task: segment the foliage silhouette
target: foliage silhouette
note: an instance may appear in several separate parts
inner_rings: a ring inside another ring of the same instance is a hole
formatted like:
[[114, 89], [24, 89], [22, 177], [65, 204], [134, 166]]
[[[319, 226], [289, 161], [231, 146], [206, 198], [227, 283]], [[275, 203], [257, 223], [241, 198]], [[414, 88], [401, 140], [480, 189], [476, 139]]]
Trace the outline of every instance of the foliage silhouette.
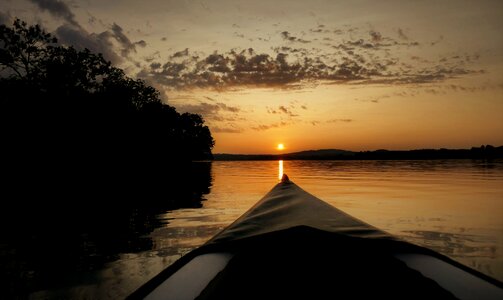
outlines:
[[[181, 166], [192, 160], [211, 159], [214, 141], [208, 128], [200, 115], [186, 113], [180, 114], [172, 107], [161, 102], [159, 92], [142, 81], [128, 78], [122, 70], [113, 66], [99, 54], [60, 45], [54, 37], [44, 31], [39, 25], [30, 26], [16, 18], [12, 27], [0, 25], [0, 129], [2, 148], [3, 175], [9, 178], [11, 184], [36, 184], [41, 178], [44, 184], [38, 184], [38, 188], [60, 193], [62, 189], [89, 192], [93, 187], [108, 190], [121, 190], [128, 195], [134, 187], [136, 192], [157, 190], [168, 181], [173, 187], [178, 185], [184, 176], [175, 176]], [[163, 174], [170, 178], [160, 178], [157, 174]], [[82, 176], [89, 173], [93, 176]]]

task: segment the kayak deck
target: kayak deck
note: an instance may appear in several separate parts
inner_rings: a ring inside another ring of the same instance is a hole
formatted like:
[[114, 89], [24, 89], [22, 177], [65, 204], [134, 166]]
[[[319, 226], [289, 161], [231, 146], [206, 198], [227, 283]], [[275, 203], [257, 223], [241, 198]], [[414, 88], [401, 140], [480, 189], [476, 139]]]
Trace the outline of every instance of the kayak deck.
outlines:
[[237, 220], [201, 247], [184, 256], [130, 296], [131, 299], [234, 299], [293, 298], [321, 299], [343, 297], [359, 298], [424, 299], [503, 299], [502, 283], [432, 251], [400, 240], [335, 208], [306, 192], [289, 180], [285, 180], [277, 185], [253, 207]]

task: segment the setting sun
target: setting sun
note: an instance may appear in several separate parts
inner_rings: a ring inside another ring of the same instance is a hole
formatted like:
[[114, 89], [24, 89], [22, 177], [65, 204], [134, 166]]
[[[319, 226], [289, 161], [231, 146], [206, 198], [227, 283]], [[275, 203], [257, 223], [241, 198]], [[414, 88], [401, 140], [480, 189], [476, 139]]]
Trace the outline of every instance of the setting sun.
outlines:
[[278, 144], [277, 146], [277, 150], [284, 150], [285, 149], [284, 144]]

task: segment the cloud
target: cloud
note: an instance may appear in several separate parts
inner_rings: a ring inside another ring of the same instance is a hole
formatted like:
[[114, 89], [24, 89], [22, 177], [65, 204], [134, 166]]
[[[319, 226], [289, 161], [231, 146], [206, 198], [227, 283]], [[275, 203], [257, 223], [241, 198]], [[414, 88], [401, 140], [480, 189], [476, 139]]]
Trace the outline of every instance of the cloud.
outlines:
[[372, 42], [377, 43], [382, 41], [382, 37], [381, 33], [372, 30], [372, 31], [369, 32], [370, 36], [371, 36]]
[[280, 122], [278, 123], [274, 123], [266, 125], [260, 125], [252, 127], [253, 130], [259, 131], [263, 131], [271, 129], [276, 128], [282, 127], [288, 125], [288, 123], [284, 122]]
[[424, 90], [424, 92], [429, 94], [436, 95], [446, 94], [446, 92], [438, 89], [432, 88], [428, 88]]
[[241, 38], [245, 38], [245, 35], [241, 33], [235, 32], [234, 31], [234, 36]]
[[161, 64], [159, 63], [151, 63], [150, 66], [152, 69], [157, 69], [161, 67]]
[[267, 107], [265, 108], [267, 108], [267, 112], [270, 114], [278, 114], [278, 111], [274, 109]]
[[225, 111], [232, 112], [236, 113], [240, 111], [240, 108], [226, 105], [227, 104], [221, 103], [217, 103], [218, 107], [222, 110]]
[[[123, 57], [127, 57], [132, 52], [136, 52], [136, 43], [132, 43], [130, 39], [124, 34], [122, 27], [115, 23], [114, 22], [111, 28], [111, 33], [110, 37], [116, 40], [122, 48], [121, 51]], [[146, 42], [142, 41], [139, 42], [141, 45], [142, 43], [146, 45]]]
[[354, 121], [353, 119], [330, 119], [332, 120], [327, 120], [326, 123], [339, 123], [341, 122], [346, 123], [350, 123]]
[[[83, 28], [77, 21], [74, 14], [65, 2], [58, 0], [28, 0], [37, 5], [43, 11], [49, 12], [52, 16], [65, 21], [65, 23], [56, 29], [55, 34], [61, 44], [73, 46], [78, 49], [82, 49], [86, 48], [94, 52], [103, 54], [105, 58], [115, 64], [122, 62], [124, 58], [129, 58], [130, 54], [136, 52], [136, 47], [146, 47], [147, 43], [143, 40], [132, 42], [124, 32], [123, 28], [114, 22], [111, 26], [110, 29], [100, 33], [90, 33]], [[94, 16], [90, 15], [91, 22], [96, 19]]]
[[267, 54], [254, 54], [253, 49], [249, 49], [240, 53], [233, 51], [226, 54], [220, 54], [216, 52], [200, 59], [194, 57], [190, 57], [184, 61], [180, 62], [175, 62], [169, 61], [162, 65], [162, 68], [157, 70], [151, 70], [147, 73], [137, 74], [145, 79], [150, 79], [175, 88], [207, 87], [222, 88], [233, 86], [260, 85], [264, 86], [283, 85], [297, 81], [302, 66], [295, 64], [289, 64], [285, 59], [284, 54], [278, 55], [275, 59]]
[[[330, 83], [379, 83], [400, 84], [423, 83], [442, 81], [446, 79], [474, 73], [475, 71], [456, 66], [444, 65], [434, 65], [417, 70], [411, 65], [400, 65], [398, 70], [398, 58], [384, 58], [378, 59], [374, 57], [365, 58], [362, 54], [349, 53], [341, 58], [328, 59], [318, 55], [303, 55], [290, 59], [290, 54], [284, 53], [277, 53], [275, 57], [265, 53], [257, 54], [251, 48], [238, 53], [234, 50], [224, 54], [214, 53], [202, 58], [188, 55], [186, 59], [180, 62], [168, 61], [159, 68], [141, 71], [138, 76], [146, 80], [152, 80], [176, 89], [205, 88], [213, 88], [219, 90], [227, 88], [251, 86], [258, 87], [273, 87], [290, 88], [310, 82], [323, 81]], [[353, 45], [360, 45], [363, 43], [356, 40]], [[372, 49], [373, 45], [363, 48]]]
[[196, 61], [192, 58], [179, 63], [169, 61], [161, 66], [163, 68], [137, 74], [144, 79], [150, 79], [178, 89], [198, 87], [202, 88], [211, 87], [217, 89], [235, 86], [285, 87], [300, 83], [304, 80], [316, 79], [323, 80], [350, 80], [363, 79], [377, 72], [377, 70], [373, 70], [352, 61], [347, 61], [337, 65], [328, 65], [319, 59], [306, 58], [302, 61], [295, 61], [291, 62], [287, 60], [288, 54], [278, 53], [275, 58], [267, 54], [249, 54], [248, 51], [239, 53], [232, 51], [230, 53], [224, 54], [215, 53]]
[[299, 115], [298, 114], [294, 114], [291, 110], [284, 106], [280, 106], [279, 105], [278, 110], [281, 112], [285, 114], [286, 114], [291, 117], [295, 117]]
[[242, 110], [239, 107], [226, 105], [226, 104], [221, 102], [213, 103], [202, 102], [197, 104], [188, 104], [176, 105], [177, 110], [184, 112], [188, 112], [202, 115], [204, 119], [210, 123], [217, 122], [233, 122], [238, 119], [234, 116]]
[[38, 6], [43, 11], [47, 11], [54, 16], [63, 19], [68, 23], [72, 25], [80, 28], [81, 27], [75, 19], [75, 16], [68, 6], [64, 2], [57, 0], [28, 0], [30, 1]]
[[278, 110], [279, 108], [279, 112], [280, 111], [287, 114], [291, 113], [287, 108], [283, 106], [279, 106]]
[[171, 56], [172, 58], [181, 57], [188, 56], [189, 52], [189, 50], [187, 47], [186, 49], [175, 53]]
[[405, 34], [401, 28], [398, 28], [397, 33], [398, 33], [398, 37], [403, 40], [407, 40], [409, 39], [407, 35]]
[[275, 109], [267, 107], [267, 112], [271, 114], [285, 114], [291, 117], [299, 116], [298, 115], [293, 113], [290, 109], [282, 105]]
[[[165, 86], [169, 89], [186, 90], [197, 88], [210, 89], [221, 91], [228, 89], [238, 89], [248, 87], [294, 89], [321, 84], [378, 84], [399, 85], [433, 83], [477, 73], [481, 71], [468, 68], [470, 62], [479, 58], [475, 55], [463, 55], [456, 58], [441, 57], [436, 61], [428, 61], [403, 52], [411, 48], [418, 47], [419, 43], [406, 36], [402, 29], [398, 29], [398, 39], [392, 38], [377, 30], [361, 30], [350, 26], [343, 31], [349, 39], [339, 38], [325, 41], [321, 35], [318, 42], [313, 41], [313, 48], [295, 47], [294, 42], [301, 41], [288, 31], [280, 32], [284, 43], [270, 48], [272, 52], [258, 53], [252, 48], [231, 50], [226, 52], [215, 51], [211, 54], [193, 53], [187, 49], [173, 53], [167, 61], [157, 63], [153, 69], [151, 61], [136, 75], [142, 79]], [[334, 30], [319, 26], [314, 30], [321, 29], [333, 37]], [[315, 47], [317, 42], [321, 47]], [[332, 49], [327, 52], [327, 46]]]
[[186, 104], [176, 107], [184, 111], [188, 111], [188, 112], [200, 114], [204, 116], [211, 115], [215, 114], [221, 111], [225, 111], [229, 112], [236, 113], [240, 111], [240, 108], [233, 106], [229, 106], [221, 102], [214, 104], [203, 102], [202, 103], [196, 104]]
[[212, 132], [223, 133], [241, 133], [243, 130], [241, 128], [231, 127], [225, 127], [215, 126], [211, 126], [211, 130]]
[[55, 33], [60, 43], [67, 45], [71, 45], [78, 49], [82, 49], [86, 48], [97, 53], [102, 53], [105, 58], [115, 64], [119, 63], [123, 60], [115, 51], [114, 46], [110, 40], [110, 32], [107, 31], [99, 34], [89, 33], [82, 28], [64, 24], [56, 29]]
[[144, 40], [140, 40], [140, 41], [134, 43], [135, 47], [137, 45], [143, 48], [147, 46], [147, 44]]
[[[473, 92], [471, 93], [482, 92], [488, 90], [494, 90], [501, 89], [503, 88], [503, 84], [486, 83], [482, 85], [470, 86], [455, 84], [441, 85], [435, 86], [436, 90], [432, 91], [432, 89], [424, 89], [424, 92], [431, 93], [443, 94], [447, 91], [462, 92]], [[439, 90], [442, 89], [446, 91]]]
[[76, 27], [69, 24], [64, 24], [56, 29], [55, 34], [61, 44], [73, 46], [78, 49], [82, 49], [86, 48], [96, 53], [101, 53], [105, 58], [115, 64], [121, 63], [125, 58], [129, 58], [132, 53], [136, 53], [136, 46], [145, 47], [148, 45], [145, 41], [141, 40], [137, 42], [132, 42], [124, 33], [123, 28], [114, 23], [111, 28], [112, 29], [99, 33], [90, 33], [81, 27]]
[[291, 35], [288, 31], [285, 31], [281, 32], [281, 35], [284, 40], [287, 40], [291, 42], [309, 43], [310, 43], [310, 41], [301, 39], [296, 37], [292, 36]]
[[379, 103], [380, 99], [381, 98], [379, 98], [375, 97], [377, 98], [363, 99], [356, 98], [354, 99], [355, 101], [366, 102]]
[[[389, 98], [392, 96], [388, 94], [384, 94], [386, 95], [380, 95], [364, 99], [357, 98], [353, 99], [356, 101], [365, 102], [379, 103], [380, 101], [380, 100]], [[406, 96], [404, 95], [400, 94], [395, 94], [395, 96]]]

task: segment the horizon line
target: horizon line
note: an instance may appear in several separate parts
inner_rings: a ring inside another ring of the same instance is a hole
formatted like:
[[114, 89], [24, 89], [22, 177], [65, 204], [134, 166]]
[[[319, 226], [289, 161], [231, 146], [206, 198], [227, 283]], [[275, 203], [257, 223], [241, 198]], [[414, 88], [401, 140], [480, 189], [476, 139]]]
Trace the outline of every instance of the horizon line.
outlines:
[[409, 151], [432, 150], [449, 150], [453, 151], [460, 150], [470, 150], [474, 148], [480, 148], [489, 146], [490, 147], [498, 148], [503, 147], [503, 145], [499, 146], [495, 146], [488, 144], [485, 145], [475, 146], [468, 148], [447, 148], [443, 147], [437, 148], [425, 148], [403, 149], [391, 149], [381, 148], [370, 150], [349, 150], [337, 148], [326, 148], [314, 149], [302, 150], [290, 152], [282, 152], [278, 151], [277, 153], [235, 153], [223, 152], [213, 153], [213, 155], [265, 155], [263, 156], [271, 155], [269, 156], [285, 155], [304, 152], [315, 151], [328, 151], [326, 150], [338, 151], [350, 152], [357, 153], [362, 152], [385, 151], [395, 151], [400, 152]]

